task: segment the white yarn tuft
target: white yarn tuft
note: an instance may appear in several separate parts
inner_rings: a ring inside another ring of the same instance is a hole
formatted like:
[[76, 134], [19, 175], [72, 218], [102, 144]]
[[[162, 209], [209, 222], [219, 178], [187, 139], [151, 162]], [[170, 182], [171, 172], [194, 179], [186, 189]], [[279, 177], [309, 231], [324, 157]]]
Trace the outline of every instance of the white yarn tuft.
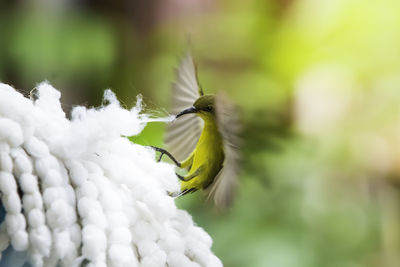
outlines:
[[70, 121], [62, 110], [60, 100], [62, 94], [46, 82], [37, 86], [36, 100], [28, 99], [8, 85], [0, 84], [0, 193], [4, 216], [0, 221], [0, 266], [21, 266], [26, 262], [35, 267], [70, 266], [108, 266], [112, 267], [135, 266], [222, 266], [221, 262], [211, 251], [212, 239], [203, 229], [195, 225], [190, 215], [185, 211], [177, 209], [173, 199], [166, 192], [179, 190], [179, 184], [172, 165], [155, 161], [155, 153], [151, 149], [132, 143], [122, 136], [130, 136], [139, 134], [147, 124], [146, 115], [140, 113], [141, 98], [132, 110], [123, 109], [112, 90], [105, 90], [103, 106], [99, 108], [74, 107]]

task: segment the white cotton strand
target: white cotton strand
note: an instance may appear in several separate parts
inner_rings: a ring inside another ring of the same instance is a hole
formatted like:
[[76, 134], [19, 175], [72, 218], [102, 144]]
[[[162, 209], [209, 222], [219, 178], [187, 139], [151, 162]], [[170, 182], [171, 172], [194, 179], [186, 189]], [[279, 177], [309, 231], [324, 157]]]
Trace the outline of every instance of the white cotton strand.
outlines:
[[208, 253], [209, 249], [204, 243], [199, 242], [191, 237], [189, 237], [186, 243], [186, 248], [185, 255], [193, 261], [198, 263], [202, 266], [208, 266], [209, 258], [210, 254]]
[[74, 212], [70, 206], [64, 201], [60, 200], [57, 200], [52, 203], [51, 204], [46, 213], [46, 217], [48, 225], [53, 229], [58, 228], [65, 228], [65, 226], [68, 226], [72, 224], [76, 220], [76, 216]]
[[43, 200], [46, 206], [49, 207], [57, 200], [62, 200], [66, 202], [68, 198], [67, 195], [66, 191], [60, 186], [56, 187], [50, 187], [45, 190], [43, 194]]
[[51, 234], [49, 230], [45, 225], [41, 225], [41, 226], [31, 229], [30, 234], [29, 232], [30, 238], [30, 242], [32, 243], [32, 247], [37, 248], [40, 252], [43, 255], [47, 257], [50, 253], [52, 239], [51, 238]]
[[0, 141], [3, 141], [8, 143], [11, 147], [15, 147], [20, 146], [23, 142], [23, 133], [21, 127], [15, 122], [9, 119], [1, 118], [0, 119]]
[[131, 233], [130, 232], [128, 228], [122, 227], [115, 227], [117, 228], [113, 228], [110, 232], [109, 239], [109, 244], [120, 244], [128, 246], [132, 241]]
[[146, 221], [142, 220], [138, 222], [137, 222], [133, 229], [133, 235], [135, 239], [136, 240], [141, 240], [146, 239], [154, 241], [158, 239], [159, 235], [159, 234], [154, 226], [150, 223]]
[[130, 221], [131, 223], [132, 221], [133, 220], [129, 221], [129, 220], [125, 214], [119, 211], [107, 211], [107, 216], [109, 224], [114, 228], [125, 227], [127, 227]]
[[194, 239], [199, 241], [206, 245], [209, 248], [211, 248], [212, 244], [212, 240], [210, 236], [207, 234], [203, 228], [196, 226], [195, 226], [191, 228], [191, 234], [190, 234], [193, 238]]
[[80, 169], [80, 174], [83, 181], [78, 181], [79, 185], [76, 189], [78, 201], [78, 210], [81, 220], [83, 228], [82, 231], [82, 255], [98, 265], [101, 264], [105, 264], [106, 259], [107, 237], [104, 230], [107, 226], [107, 220], [103, 210], [102, 206], [97, 198], [98, 194], [96, 185], [91, 180], [92, 178], [97, 176], [101, 173], [93, 163], [87, 172], [82, 171], [81, 166], [78, 165]]
[[138, 266], [137, 256], [134, 252], [134, 250], [131, 245], [132, 243], [132, 236], [129, 227], [129, 223], [133, 223], [132, 218], [129, 222], [128, 216], [123, 212], [123, 204], [118, 194], [119, 190], [123, 191], [123, 187], [116, 187], [109, 182], [103, 175], [90, 175], [93, 182], [99, 185], [99, 200], [104, 210], [108, 210], [105, 214], [108, 224], [110, 230], [108, 234], [108, 240], [109, 248], [107, 252], [108, 259], [112, 262], [111, 266]]
[[144, 201], [150, 209], [154, 211], [154, 214], [160, 222], [163, 222], [169, 219], [175, 215], [177, 210], [176, 206], [174, 204], [173, 198], [172, 198], [167, 195], [160, 194], [160, 192], [155, 191], [151, 191], [144, 197]]
[[16, 149], [10, 152], [13, 156], [15, 165], [14, 172], [18, 179], [19, 184], [23, 193], [23, 198], [22, 200], [25, 214], [28, 225], [28, 232], [24, 231], [18, 231], [12, 239], [11, 242], [15, 250], [26, 250], [31, 243], [32, 247], [30, 249], [31, 253], [30, 257], [31, 261], [34, 266], [42, 266], [43, 262], [42, 258], [45, 255], [49, 255], [50, 251], [50, 240], [49, 235], [40, 235], [40, 227], [45, 229], [41, 231], [48, 233], [47, 227], [43, 225], [45, 224], [44, 215], [42, 209], [42, 198], [39, 191], [37, 177], [32, 174], [33, 169], [32, 162], [23, 149]]
[[94, 261], [98, 261], [99, 256], [100, 258], [104, 257], [102, 260], [105, 260], [105, 258], [104, 254], [103, 254], [107, 246], [106, 245], [106, 237], [104, 233], [101, 229], [94, 225], [87, 225], [89, 226], [85, 226], [82, 230], [82, 240], [83, 244], [82, 253], [85, 256], [89, 259]]
[[11, 157], [9, 156], [9, 152], [3, 151], [0, 148], [0, 170], [2, 170], [4, 172], [11, 173], [13, 168], [12, 161]]
[[107, 221], [102, 210], [100, 209], [92, 209], [94, 210], [90, 210], [87, 215], [83, 220], [84, 224], [87, 225], [91, 224], [95, 225], [101, 229], [105, 229], [107, 225]]
[[70, 236], [68, 232], [66, 231], [62, 231], [60, 232], [56, 232], [54, 235], [55, 248], [55, 252], [57, 255], [57, 257], [61, 259], [65, 257], [70, 249], [71, 246], [73, 245], [71, 239], [70, 241]]
[[160, 250], [156, 251], [155, 251], [153, 255], [142, 258], [140, 267], [161, 267], [166, 266], [167, 256], [165, 252]]
[[54, 260], [60, 259], [64, 264], [69, 265], [77, 254], [77, 252], [79, 245], [72, 241], [70, 228], [74, 226], [77, 220], [75, 209], [75, 204], [74, 193], [71, 192], [72, 188], [68, 183], [68, 179], [65, 177], [67, 172], [59, 162], [52, 156], [47, 154], [46, 150], [40, 148], [42, 142], [38, 141], [32, 146], [38, 150], [33, 152], [38, 158], [35, 163], [36, 170], [41, 178], [41, 184], [43, 191], [43, 196], [44, 206], [46, 210], [45, 214], [47, 227], [49, 226], [51, 233], [51, 238], [54, 244]]
[[71, 225], [71, 227], [69, 227], [69, 229], [71, 240], [75, 245], [76, 247], [80, 246], [82, 238], [81, 235], [81, 228], [79, 224], [75, 223], [76, 224]]
[[7, 227], [7, 231], [10, 236], [12, 237], [18, 230], [23, 229], [26, 227], [26, 223], [25, 218], [21, 213], [16, 214], [12, 214], [8, 213], [7, 214], [5, 218], [5, 222]]
[[67, 185], [64, 185], [65, 194], [66, 194], [67, 201], [72, 207], [76, 207], [76, 196], [75, 192], [73, 188], [70, 184], [65, 184]]
[[144, 239], [138, 243], [138, 250], [141, 257], [151, 256], [161, 249], [159, 247], [156, 243], [156, 242], [146, 239]]
[[103, 190], [101, 196], [103, 207], [107, 210], [115, 210], [119, 211], [122, 210], [122, 204], [121, 200], [118, 196], [118, 192], [117, 191], [109, 190]]
[[200, 265], [196, 263], [191, 261], [188, 257], [183, 254], [176, 252], [172, 252], [168, 254], [167, 259], [167, 263], [169, 267], [200, 267]]
[[61, 186], [62, 182], [62, 178], [60, 174], [57, 170], [53, 169], [50, 169], [42, 178], [42, 185], [46, 188]]
[[177, 213], [178, 216], [174, 217], [171, 223], [172, 223], [172, 227], [178, 231], [182, 234], [188, 234], [189, 226], [193, 225], [193, 222], [191, 217], [187, 212], [182, 210], [178, 210]]
[[86, 180], [81, 184], [77, 190], [77, 193], [78, 197], [81, 197], [85, 196], [93, 199], [97, 199], [98, 195], [98, 191], [94, 183], [90, 181]]
[[99, 204], [97, 200], [87, 197], [83, 197], [78, 200], [78, 209], [80, 216], [85, 217], [87, 217], [90, 211], [93, 210], [99, 210], [101, 209], [101, 205]]
[[21, 188], [24, 193], [28, 193], [30, 194], [39, 191], [37, 177], [29, 173], [25, 173], [20, 176], [19, 181]]
[[[37, 159], [36, 162], [40, 162], [34, 166], [51, 166], [53, 169], [38, 171], [44, 173], [41, 177], [41, 184], [43, 191], [43, 199], [45, 210], [45, 218], [46, 224], [49, 228], [51, 235], [50, 239], [51, 239], [54, 246], [53, 249], [53, 253], [50, 259], [51, 263], [46, 263], [49, 264], [56, 263], [59, 258], [64, 262], [67, 261], [73, 261], [68, 256], [76, 254], [76, 246], [70, 240], [70, 233], [67, 229], [76, 222], [76, 215], [75, 210], [68, 202], [67, 192], [63, 185], [62, 175], [58, 168], [59, 164], [53, 157], [48, 156], [46, 157]], [[33, 223], [32, 227], [39, 226]]]
[[[84, 163], [84, 167], [87, 168], [87, 169], [91, 176], [98, 175], [103, 175], [104, 173], [104, 172], [95, 162], [91, 161], [85, 161]], [[95, 156], [94, 159], [96, 158]]]
[[106, 104], [100, 108], [77, 107], [72, 110], [71, 120], [67, 119], [60, 102], [61, 94], [48, 83], [38, 84], [36, 92], [37, 97], [34, 101], [26, 98], [11, 87], [0, 83], [0, 189], [1, 203], [6, 213], [4, 221], [0, 223], [0, 266], [2, 252], [10, 246], [16, 251], [25, 251], [27, 258], [20, 258], [21, 265], [26, 259], [33, 267], [77, 267], [81, 265], [97, 267], [154, 267], [158, 266], [181, 267], [220, 267], [223, 263], [211, 252], [212, 238], [201, 228], [197, 227], [188, 213], [177, 208], [172, 197], [168, 196], [167, 192], [178, 192], [180, 186], [175, 174], [175, 167], [169, 163], [156, 162], [154, 150], [132, 143], [125, 137], [138, 134], [146, 125], [145, 115], [139, 114], [141, 99], [137, 98], [139, 105], [130, 110], [122, 108], [115, 95], [108, 89], [105, 94]]
[[80, 162], [73, 160], [69, 160], [65, 162], [66, 164], [67, 169], [68, 169], [70, 174], [70, 178], [72, 182], [73, 186], [77, 187], [81, 186], [82, 183], [87, 180], [88, 176], [88, 171]]
[[47, 257], [43, 258], [43, 266], [48, 267], [57, 267], [58, 260], [57, 257], [56, 253], [54, 253], [54, 247], [49, 257]]
[[32, 173], [33, 167], [30, 159], [22, 148], [18, 147], [19, 148], [13, 149], [11, 151], [11, 155], [14, 159], [14, 173], [16, 177], [20, 177], [22, 174], [27, 173]]
[[27, 212], [35, 208], [42, 209], [43, 203], [42, 196], [39, 191], [34, 191], [33, 193], [29, 194], [24, 194], [23, 199], [23, 206], [25, 211]]
[[158, 241], [158, 244], [166, 251], [173, 251], [178, 252], [183, 254], [185, 249], [185, 242], [181, 237], [177, 231], [171, 228], [172, 229], [167, 229], [164, 237]]
[[[26, 231], [26, 219], [22, 214], [22, 205], [20, 197], [17, 190], [17, 184], [15, 178], [11, 172], [0, 171], [0, 190], [2, 194], [2, 203], [6, 212], [5, 223], [10, 240], [10, 242], [14, 250], [19, 251], [23, 251], [28, 249], [28, 234]], [[32, 171], [32, 164], [27, 156], [21, 148], [14, 148], [10, 150], [10, 154], [14, 159], [14, 167], [13, 171], [16, 177], [19, 177], [23, 173]]]
[[48, 156], [49, 156], [49, 150], [47, 146], [44, 142], [40, 140], [35, 137], [32, 138], [28, 140], [30, 141], [25, 142], [24, 147], [29, 155], [36, 158], [42, 158]]
[[27, 249], [28, 247], [28, 235], [26, 231], [24, 230], [19, 230], [15, 232], [11, 239], [11, 243], [13, 247], [16, 251], [23, 251]]
[[59, 165], [56, 159], [52, 156], [46, 156], [48, 157], [40, 158], [35, 160], [35, 170], [37, 175], [43, 179], [46, 176], [48, 171], [51, 170], [55, 170], [59, 169]]
[[45, 218], [43, 208], [43, 200], [38, 188], [38, 184], [37, 177], [31, 174], [23, 174], [20, 178], [21, 189], [24, 193], [23, 200], [23, 204], [29, 227], [29, 241], [32, 247], [31, 248], [32, 252], [31, 259], [33, 266], [42, 266], [43, 262], [43, 256], [49, 256], [51, 247], [51, 236], [50, 232], [48, 228], [45, 224]]
[[18, 214], [21, 210], [21, 203], [18, 195], [16, 191], [12, 191], [8, 194], [6, 195], [2, 198], [3, 204], [6, 208], [6, 211], [10, 214]]
[[7, 154], [8, 155], [10, 151], [10, 147], [8, 143], [3, 141], [0, 141], [0, 152], [3, 152]]
[[122, 267], [126, 266], [133, 267], [140, 265], [135, 254], [130, 246], [126, 246], [114, 244], [112, 245], [111, 245], [108, 251], [109, 258], [113, 265], [111, 266], [116, 267]]
[[37, 209], [33, 209], [29, 212], [28, 219], [29, 225], [34, 228], [38, 228], [40, 226], [44, 224], [45, 220], [44, 216], [43, 215], [42, 211], [36, 208]]
[[223, 266], [223, 265], [220, 259], [214, 255], [212, 254], [210, 254], [209, 257], [210, 258], [209, 262], [207, 266], [210, 267], [218, 267]]
[[8, 194], [11, 192], [16, 192], [17, 188], [16, 182], [14, 177], [11, 173], [2, 171], [0, 171], [0, 190], [2, 193], [3, 194]]
[[32, 251], [31, 255], [30, 256], [30, 261], [32, 265], [36, 267], [40, 267], [44, 265], [43, 260], [43, 256], [39, 253], [35, 251]]

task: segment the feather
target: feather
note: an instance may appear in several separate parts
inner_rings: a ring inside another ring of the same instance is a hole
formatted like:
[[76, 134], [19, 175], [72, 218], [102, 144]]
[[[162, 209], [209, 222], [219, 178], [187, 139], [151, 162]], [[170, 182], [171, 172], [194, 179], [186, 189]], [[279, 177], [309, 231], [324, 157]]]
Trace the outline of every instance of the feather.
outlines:
[[[167, 126], [165, 137], [165, 142], [167, 150], [179, 161], [182, 161], [187, 158], [194, 149], [200, 136], [203, 123], [201, 119], [194, 115], [186, 115], [174, 121]], [[199, 85], [197, 79], [196, 69], [190, 52], [186, 52], [177, 69], [175, 81], [172, 86], [172, 90], [171, 113], [176, 114], [185, 109], [191, 107], [196, 100], [202, 93]]]
[[239, 161], [240, 161], [238, 148], [240, 144], [240, 140], [239, 136], [240, 126], [238, 119], [236, 107], [230, 102], [224, 94], [220, 92], [216, 96], [215, 105], [218, 128], [222, 136], [225, 157], [222, 168], [215, 178], [213, 183], [209, 187], [206, 193], [208, 199], [213, 199], [216, 206], [222, 209], [224, 209], [230, 206], [233, 200], [237, 186], [237, 179], [239, 168]]

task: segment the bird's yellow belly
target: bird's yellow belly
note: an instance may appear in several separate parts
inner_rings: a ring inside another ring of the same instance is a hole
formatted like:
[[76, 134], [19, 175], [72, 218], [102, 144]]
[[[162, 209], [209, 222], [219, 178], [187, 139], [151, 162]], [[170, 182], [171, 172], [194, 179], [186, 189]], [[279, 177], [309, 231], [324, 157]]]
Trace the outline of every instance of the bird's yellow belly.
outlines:
[[222, 148], [222, 140], [219, 132], [213, 132], [205, 131], [201, 136], [195, 150], [193, 161], [192, 165], [186, 177], [190, 176], [194, 173], [200, 168], [198, 175], [194, 178], [181, 184], [181, 190], [188, 190], [193, 188], [198, 189], [203, 189], [210, 185], [213, 181], [215, 177], [221, 169], [224, 158], [224, 154]]

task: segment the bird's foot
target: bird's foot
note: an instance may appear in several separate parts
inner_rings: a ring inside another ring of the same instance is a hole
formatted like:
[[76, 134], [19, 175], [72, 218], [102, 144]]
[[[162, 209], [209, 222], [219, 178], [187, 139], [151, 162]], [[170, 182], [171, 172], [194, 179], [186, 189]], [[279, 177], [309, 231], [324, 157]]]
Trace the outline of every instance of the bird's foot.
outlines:
[[158, 152], [160, 152], [160, 156], [158, 160], [158, 162], [160, 162], [164, 154], [167, 155], [179, 168], [181, 165], [181, 163], [176, 160], [167, 150], [157, 147], [153, 146], [149, 146]]
[[169, 196], [174, 198], [179, 197], [181, 192], [171, 192], [167, 191], [168, 196]]
[[160, 155], [157, 161], [158, 162], [160, 162], [163, 156], [167, 151], [161, 148], [156, 147], [154, 146], [150, 146], [150, 147], [159, 152], [160, 152]]
[[184, 179], [186, 178], [182, 176], [176, 173], [175, 173], [179, 180], [180, 179], [182, 181], [187, 181]]
[[171, 192], [167, 191], [167, 193], [170, 197], [177, 198], [181, 196], [185, 195], [189, 193], [192, 193], [198, 190], [196, 188], [192, 188], [190, 189], [186, 189], [182, 191], [178, 192]]

